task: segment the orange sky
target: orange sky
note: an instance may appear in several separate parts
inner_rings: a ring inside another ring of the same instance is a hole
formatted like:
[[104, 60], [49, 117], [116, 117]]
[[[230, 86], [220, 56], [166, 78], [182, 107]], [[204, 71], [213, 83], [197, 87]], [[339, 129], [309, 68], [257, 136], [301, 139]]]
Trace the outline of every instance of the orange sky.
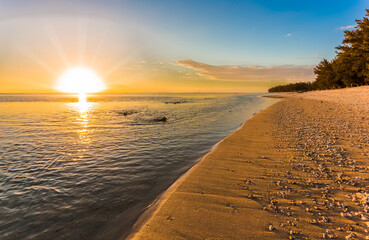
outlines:
[[[253, 28], [245, 29], [245, 39], [241, 41], [236, 37], [223, 35], [217, 31], [226, 30], [227, 26], [214, 30], [208, 23], [208, 28], [198, 27], [181, 22], [171, 25], [169, 20], [161, 16], [156, 18], [146, 15], [152, 13], [137, 7], [119, 5], [119, 12], [108, 4], [104, 5], [98, 2], [92, 3], [81, 1], [77, 8], [71, 0], [57, 6], [41, 0], [42, 4], [33, 4], [21, 7], [11, 1], [0, 9], [0, 51], [0, 93], [54, 93], [59, 91], [55, 89], [58, 77], [69, 68], [80, 66], [91, 68], [103, 79], [107, 87], [106, 93], [157, 92], [262, 92], [273, 86], [283, 83], [314, 80], [313, 68], [323, 58], [319, 51], [305, 51], [302, 57], [299, 49], [312, 48], [318, 45], [308, 46], [293, 39], [296, 34], [281, 31], [272, 34], [277, 34], [275, 38], [279, 43], [272, 50], [270, 45], [246, 44], [250, 37], [255, 42], [268, 40], [248, 33]], [[212, 30], [216, 37], [204, 33], [205, 29]], [[234, 35], [238, 34], [239, 29], [235, 28]], [[338, 34], [342, 34], [342, 30], [335, 30]], [[293, 47], [298, 50], [289, 51]], [[333, 46], [330, 52], [334, 53]]]

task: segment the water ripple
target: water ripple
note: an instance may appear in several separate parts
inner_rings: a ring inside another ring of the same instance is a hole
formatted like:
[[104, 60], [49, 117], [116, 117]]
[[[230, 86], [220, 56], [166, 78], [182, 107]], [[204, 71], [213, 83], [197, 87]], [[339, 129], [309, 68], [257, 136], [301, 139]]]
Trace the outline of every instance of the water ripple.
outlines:
[[[87, 107], [79, 107], [74, 96], [64, 95], [0, 95], [0, 239], [91, 239], [129, 211], [145, 207], [187, 169], [191, 166], [216, 143], [239, 127], [242, 122], [275, 100], [261, 98], [254, 94], [185, 94], [181, 95], [119, 95], [91, 96]], [[165, 123], [152, 120], [166, 115], [169, 119]], [[139, 211], [131, 211], [136, 217]], [[121, 114], [125, 111], [130, 114]]]

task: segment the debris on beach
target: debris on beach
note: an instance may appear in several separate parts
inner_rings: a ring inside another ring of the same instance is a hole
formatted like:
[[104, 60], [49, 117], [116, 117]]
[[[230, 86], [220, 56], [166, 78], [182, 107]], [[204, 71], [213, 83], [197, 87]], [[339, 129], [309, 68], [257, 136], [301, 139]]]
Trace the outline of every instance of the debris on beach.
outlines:
[[[273, 182], [274, 187], [266, 196], [270, 196], [271, 200], [261, 202], [265, 209], [275, 213], [280, 213], [279, 217], [287, 217], [291, 216], [289, 208], [298, 207], [293, 216], [297, 217], [303, 225], [307, 223], [312, 227], [329, 227], [320, 236], [325, 239], [365, 239], [369, 232], [369, 198], [368, 187], [369, 181], [365, 177], [368, 172], [368, 167], [352, 157], [346, 148], [342, 147], [338, 137], [342, 138], [346, 137], [352, 142], [350, 146], [359, 149], [369, 149], [369, 134], [365, 128], [358, 126], [353, 118], [345, 118], [345, 122], [336, 116], [344, 115], [341, 111], [351, 111], [331, 107], [330, 102], [324, 102], [317, 111], [313, 101], [309, 101], [311, 111], [307, 114], [299, 111], [299, 101], [286, 103], [283, 109], [284, 113], [280, 115], [280, 119], [274, 119], [280, 129], [274, 136], [274, 147], [281, 149], [290, 149], [285, 153], [284, 167], [275, 171], [278, 177]], [[289, 238], [294, 238], [293, 229], [288, 231]], [[284, 227], [287, 225], [281, 222], [280, 226]], [[300, 104], [305, 104], [303, 98]], [[358, 119], [362, 120], [361, 116], [357, 115]], [[332, 228], [338, 231], [333, 233]], [[360, 155], [365, 157], [367, 153]], [[259, 155], [259, 159], [265, 159]], [[287, 226], [291, 226], [289, 220]]]
[[272, 225], [269, 225], [268, 230], [270, 231], [274, 231], [275, 229], [276, 228]]

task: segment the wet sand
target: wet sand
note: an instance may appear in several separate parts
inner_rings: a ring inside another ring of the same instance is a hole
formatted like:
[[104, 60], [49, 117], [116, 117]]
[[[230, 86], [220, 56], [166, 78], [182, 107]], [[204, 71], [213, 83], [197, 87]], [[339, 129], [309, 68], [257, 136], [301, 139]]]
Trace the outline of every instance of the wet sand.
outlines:
[[208, 154], [194, 167], [171, 187], [160, 199], [137, 223], [129, 239], [292, 239], [367, 239], [369, 227], [369, 166], [368, 161], [369, 145], [369, 86], [349, 89], [314, 92], [299, 94], [287, 94], [282, 100], [250, 119], [237, 131], [219, 143], [216, 149]]

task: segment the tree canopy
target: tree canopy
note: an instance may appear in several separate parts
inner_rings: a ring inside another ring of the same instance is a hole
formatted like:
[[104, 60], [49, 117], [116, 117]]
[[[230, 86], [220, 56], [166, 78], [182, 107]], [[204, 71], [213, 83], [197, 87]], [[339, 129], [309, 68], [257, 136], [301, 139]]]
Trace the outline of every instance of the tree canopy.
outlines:
[[296, 91], [302, 91], [319, 90], [351, 87], [365, 85], [369, 84], [369, 9], [366, 9], [366, 14], [362, 20], [356, 20], [356, 27], [352, 30], [345, 30], [345, 36], [341, 46], [335, 48], [337, 49], [335, 58], [330, 61], [326, 59], [324, 59], [315, 67], [314, 72], [316, 75], [316, 80], [311, 83], [305, 83], [305, 90], [300, 90], [302, 83], [296, 83], [285, 85], [277, 86], [269, 89], [269, 92]]

